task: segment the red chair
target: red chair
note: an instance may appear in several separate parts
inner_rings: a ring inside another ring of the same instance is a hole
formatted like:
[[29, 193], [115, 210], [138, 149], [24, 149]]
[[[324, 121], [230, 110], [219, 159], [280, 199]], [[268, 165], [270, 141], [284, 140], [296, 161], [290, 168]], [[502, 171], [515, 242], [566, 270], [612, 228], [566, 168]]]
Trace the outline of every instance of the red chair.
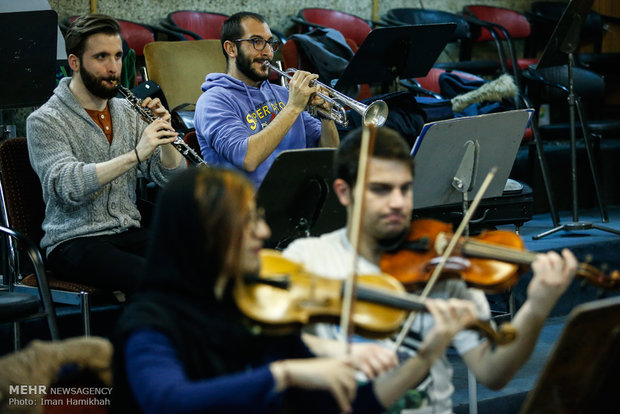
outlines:
[[[190, 130], [192, 131], [187, 132], [183, 138], [184, 142], [193, 150], [202, 157], [201, 151], [200, 144], [199, 144], [195, 130]], [[191, 168], [192, 165], [189, 160], [186, 160], [187, 166]]]
[[230, 16], [224, 14], [196, 11], [182, 10], [169, 13], [166, 19], [161, 21], [162, 26], [174, 31], [181, 32], [186, 40], [216, 39], [220, 39], [223, 22]]
[[372, 28], [369, 22], [357, 16], [347, 13], [329, 9], [317, 8], [306, 8], [299, 11], [298, 15], [290, 18], [297, 24], [299, 33], [309, 30], [314, 27], [329, 27], [337, 30], [341, 32], [345, 38], [350, 39], [358, 46], [362, 43]]
[[122, 36], [128, 44], [130, 48], [134, 50], [137, 56], [143, 56], [144, 45], [155, 41], [155, 32], [148, 27], [137, 23], [122, 20], [118, 20], [121, 27]]
[[[481, 30], [476, 42], [483, 42], [494, 41], [498, 49], [498, 53], [500, 60], [504, 72], [512, 71], [515, 80], [519, 85], [519, 72], [538, 62], [538, 59], [532, 58], [517, 58], [514, 45], [514, 40], [528, 40], [531, 35], [531, 30], [530, 23], [524, 15], [516, 11], [510, 9], [499, 7], [479, 5], [468, 5], [463, 8], [463, 14], [470, 19], [470, 23], [481, 25]], [[501, 41], [505, 41], [508, 49], [508, 56], [505, 52]]]
[[[431, 68], [431, 69], [426, 76], [422, 77], [414, 78], [422, 88], [428, 91], [430, 91], [436, 94], [440, 94], [439, 78], [441, 74], [446, 72], [446, 70], [441, 68]], [[467, 80], [484, 80], [480, 77], [466, 72], [458, 71], [452, 71], [450, 72], [456, 74], [460, 77]]]

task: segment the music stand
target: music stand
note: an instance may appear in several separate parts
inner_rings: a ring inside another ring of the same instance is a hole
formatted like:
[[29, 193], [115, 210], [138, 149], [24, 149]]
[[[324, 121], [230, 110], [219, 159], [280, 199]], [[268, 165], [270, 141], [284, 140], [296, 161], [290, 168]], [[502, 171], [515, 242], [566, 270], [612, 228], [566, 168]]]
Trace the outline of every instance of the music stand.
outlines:
[[579, 305], [573, 309], [551, 354], [534, 388], [530, 391], [519, 414], [578, 413], [602, 413], [615, 412], [617, 408], [617, 388], [620, 369], [620, 296]]
[[372, 30], [365, 39], [345, 69], [335, 86], [338, 91], [347, 86], [369, 83], [389, 83], [400, 77], [407, 78], [425, 76], [436, 61], [450, 39], [456, 27], [456, 23], [447, 23], [443, 24], [413, 25], [380, 28]]
[[485, 194], [485, 198], [501, 196], [513, 165], [520, 144], [533, 110], [522, 109], [483, 115], [457, 118], [426, 124], [414, 145], [411, 152], [416, 164], [413, 192], [415, 196], [415, 208], [431, 207], [461, 202], [467, 203], [469, 192], [473, 195], [477, 192], [486, 175], [494, 165], [498, 167], [495, 177]]
[[616, 234], [620, 234], [618, 230], [592, 223], [579, 221], [578, 208], [576, 126], [575, 109], [579, 117], [596, 196], [598, 201], [603, 222], [609, 222], [607, 211], [601, 196], [596, 169], [591, 147], [589, 130], [581, 101], [575, 93], [573, 72], [574, 62], [574, 54], [578, 48], [582, 26], [593, 4], [593, 0], [571, 0], [565, 10], [557, 24], [544, 50], [540, 60], [534, 70], [530, 70], [530, 75], [541, 80], [541, 76], [536, 74], [536, 70], [552, 66], [562, 65], [568, 62], [567, 68], [568, 72], [568, 98], [570, 137], [571, 172], [572, 198], [572, 222], [558, 225], [553, 228], [531, 237], [535, 240], [562, 230], [568, 231], [585, 230], [594, 228], [600, 230]]
[[52, 9], [35, 11], [4, 13], [0, 13], [0, 25], [3, 29], [3, 34], [0, 38], [0, 59], [3, 63], [6, 71], [4, 75], [0, 77], [0, 109], [9, 109], [39, 105], [45, 102], [51, 95], [56, 84], [57, 32], [57, 14]]
[[346, 210], [339, 202], [332, 188], [334, 148], [315, 148], [311, 149], [290, 150], [284, 151], [277, 156], [256, 193], [257, 205], [265, 209], [267, 222], [271, 228], [271, 237], [267, 244], [271, 247], [283, 248], [296, 238], [322, 234], [346, 226]]

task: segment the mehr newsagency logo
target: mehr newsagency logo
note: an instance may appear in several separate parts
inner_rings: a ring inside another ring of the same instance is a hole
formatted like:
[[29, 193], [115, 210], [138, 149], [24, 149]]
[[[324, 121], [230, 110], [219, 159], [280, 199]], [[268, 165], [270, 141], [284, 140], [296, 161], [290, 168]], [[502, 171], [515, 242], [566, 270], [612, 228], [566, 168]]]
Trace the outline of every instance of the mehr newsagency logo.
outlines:
[[9, 391], [8, 406], [29, 406], [44, 405], [87, 406], [110, 406], [110, 396], [112, 392], [112, 387], [49, 387], [45, 385], [9, 385]]

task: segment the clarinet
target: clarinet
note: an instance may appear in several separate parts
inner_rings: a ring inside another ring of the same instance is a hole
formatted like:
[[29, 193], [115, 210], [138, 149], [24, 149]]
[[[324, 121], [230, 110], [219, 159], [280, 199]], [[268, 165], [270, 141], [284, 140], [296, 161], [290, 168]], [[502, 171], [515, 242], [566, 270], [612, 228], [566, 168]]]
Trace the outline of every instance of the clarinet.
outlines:
[[[117, 84], [116, 88], [123, 97], [131, 104], [132, 108], [138, 112], [142, 118], [151, 123], [157, 119], [150, 109], [141, 105], [142, 100], [137, 97], [127, 88], [119, 84]], [[188, 145], [182, 139], [183, 134], [179, 132], [179, 136], [171, 145], [177, 150], [194, 166], [208, 166], [206, 162]]]

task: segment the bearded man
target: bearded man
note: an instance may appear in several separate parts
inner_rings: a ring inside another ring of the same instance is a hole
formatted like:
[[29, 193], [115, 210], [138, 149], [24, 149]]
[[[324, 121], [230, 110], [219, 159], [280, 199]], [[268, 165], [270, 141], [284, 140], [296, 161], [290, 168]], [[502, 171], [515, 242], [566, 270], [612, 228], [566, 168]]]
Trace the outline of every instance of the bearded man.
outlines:
[[147, 98], [141, 103], [152, 111], [157, 119], [148, 125], [125, 99], [114, 98], [122, 67], [122, 43], [120, 27], [117, 21], [105, 15], [88, 15], [77, 18], [68, 29], [65, 38], [68, 62], [72, 70], [72, 77], [62, 79], [50, 99], [27, 118], [27, 138], [30, 161], [41, 182], [46, 209], [43, 224], [44, 235], [40, 247], [45, 250], [49, 267], [58, 278], [128, 293], [133, 291], [144, 262], [147, 231], [141, 225], [141, 216], [136, 204], [136, 188], [138, 173], [161, 186], [177, 171], [185, 167], [181, 154], [171, 145], [178, 135], [170, 125], [170, 115], [158, 99]]
[[320, 89], [312, 81], [319, 76], [303, 71], [297, 71], [290, 81], [288, 89], [268, 82], [269, 70], [264, 64], [272, 59], [280, 44], [273, 36], [267, 23], [261, 15], [248, 12], [240, 12], [229, 17], [223, 24], [221, 36], [222, 49], [227, 61], [226, 73], [212, 73], [207, 75], [202, 87], [203, 93], [198, 100], [194, 118], [196, 131], [203, 158], [208, 164], [237, 169], [246, 173], [255, 186], [259, 186], [278, 154], [284, 150], [317, 147], [336, 147], [339, 142], [338, 132], [332, 120], [324, 119], [318, 120], [305, 111], [306, 105], [325, 105], [316, 94]]

